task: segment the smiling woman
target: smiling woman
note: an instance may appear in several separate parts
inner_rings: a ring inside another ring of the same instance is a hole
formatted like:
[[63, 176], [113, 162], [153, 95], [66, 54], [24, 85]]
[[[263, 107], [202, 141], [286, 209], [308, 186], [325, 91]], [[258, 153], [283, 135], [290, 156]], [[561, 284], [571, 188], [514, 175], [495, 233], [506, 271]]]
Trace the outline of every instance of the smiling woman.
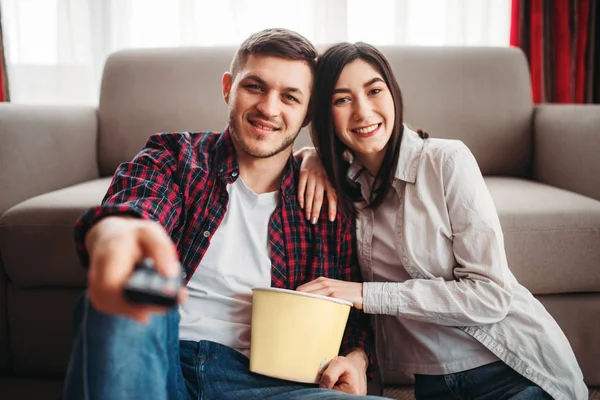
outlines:
[[[402, 94], [389, 62], [375, 46], [360, 42], [335, 44], [319, 57], [315, 81], [311, 135], [330, 180], [335, 187], [342, 210], [356, 218], [358, 259], [365, 282], [361, 284], [328, 278], [318, 278], [297, 288], [302, 291], [351, 301], [355, 307], [373, 316], [377, 346], [387, 352], [382, 365], [414, 375], [416, 399], [451, 398], [456, 391], [469, 398], [515, 398], [532, 400], [587, 398], [588, 391], [583, 381], [583, 375], [571, 346], [557, 322], [527, 288], [519, 283], [509, 268], [498, 213], [475, 158], [468, 147], [460, 140], [430, 139], [404, 125]], [[541, 357], [539, 349], [543, 349], [548, 358]]]
[[384, 157], [387, 143], [392, 134], [395, 123], [395, 107], [392, 95], [380, 73], [370, 64], [363, 60], [357, 60], [347, 65], [342, 72], [333, 91], [332, 108], [333, 121], [336, 127], [340, 140], [348, 147], [354, 149], [355, 153], [360, 155], [367, 169], [375, 176], [380, 167]]

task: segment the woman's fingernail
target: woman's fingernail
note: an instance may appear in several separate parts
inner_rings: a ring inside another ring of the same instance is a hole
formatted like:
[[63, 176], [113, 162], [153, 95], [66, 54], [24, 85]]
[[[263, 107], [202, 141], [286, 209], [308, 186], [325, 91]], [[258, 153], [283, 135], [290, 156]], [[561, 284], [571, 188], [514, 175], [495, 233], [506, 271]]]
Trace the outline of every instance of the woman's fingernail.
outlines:
[[315, 218], [312, 219], [312, 224], [316, 224], [317, 220], [316, 216]]

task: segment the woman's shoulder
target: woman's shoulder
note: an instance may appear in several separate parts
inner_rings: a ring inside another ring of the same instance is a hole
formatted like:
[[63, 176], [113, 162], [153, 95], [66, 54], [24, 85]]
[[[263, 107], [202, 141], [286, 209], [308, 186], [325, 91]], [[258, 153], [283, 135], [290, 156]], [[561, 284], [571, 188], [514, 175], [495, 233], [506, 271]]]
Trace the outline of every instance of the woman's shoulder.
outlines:
[[422, 157], [430, 162], [443, 165], [448, 161], [458, 156], [470, 154], [470, 150], [466, 144], [460, 140], [455, 139], [431, 138], [425, 139]]

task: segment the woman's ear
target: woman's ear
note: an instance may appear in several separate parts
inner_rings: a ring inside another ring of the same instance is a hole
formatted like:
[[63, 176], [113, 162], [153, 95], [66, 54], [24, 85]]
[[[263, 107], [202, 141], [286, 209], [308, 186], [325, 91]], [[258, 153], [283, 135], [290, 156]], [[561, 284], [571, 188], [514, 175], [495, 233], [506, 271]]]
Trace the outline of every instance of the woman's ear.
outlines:
[[228, 103], [229, 105], [229, 98], [231, 90], [233, 78], [231, 74], [232, 73], [226, 72], [223, 74], [222, 81], [222, 91], [223, 97], [227, 105]]

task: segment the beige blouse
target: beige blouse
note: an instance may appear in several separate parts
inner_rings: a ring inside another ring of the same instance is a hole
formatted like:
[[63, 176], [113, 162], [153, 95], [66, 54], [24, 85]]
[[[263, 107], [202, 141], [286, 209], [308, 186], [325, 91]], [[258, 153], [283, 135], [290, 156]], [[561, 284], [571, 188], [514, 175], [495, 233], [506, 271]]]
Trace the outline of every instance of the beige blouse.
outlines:
[[[375, 329], [380, 335], [377, 341], [386, 340], [382, 332], [395, 332], [387, 341], [389, 346], [403, 349], [392, 357], [388, 357], [387, 365], [412, 374], [443, 375], [469, 370], [499, 360], [496, 356], [470, 335], [455, 327], [389, 315], [385, 316], [380, 315], [376, 322], [379, 326]], [[401, 257], [394, 243], [395, 234], [400, 222], [397, 217], [397, 211], [401, 206], [403, 181], [389, 192], [385, 202], [373, 212], [374, 222], [373, 234], [371, 238], [363, 237], [371, 242], [369, 263], [375, 282], [404, 282], [412, 278], [402, 266]], [[374, 179], [365, 171], [358, 180], [368, 188], [372, 188]]]
[[[507, 264], [502, 231], [495, 206], [473, 155], [463, 143], [457, 140], [423, 139], [405, 126], [394, 188], [401, 196], [397, 209], [393, 241], [399, 261], [411, 278], [401, 282], [374, 282], [375, 276], [385, 274], [374, 266], [372, 250], [374, 231], [379, 229], [374, 223], [374, 213], [369, 209], [360, 211], [357, 218], [358, 255], [365, 282], [363, 288], [365, 313], [394, 317], [395, 327], [387, 327], [384, 335], [385, 345], [406, 349], [407, 343], [399, 340], [403, 319], [444, 326], [457, 327], [478, 341], [497, 357], [557, 399], [588, 399], [588, 391], [569, 342], [556, 322], [527, 289], [518, 283]], [[399, 350], [380, 356], [385, 368], [392, 368], [402, 360], [396, 359]], [[359, 180], [363, 169], [356, 160], [350, 167], [349, 178]], [[368, 197], [368, 185], [361, 185], [364, 198]], [[381, 336], [376, 322], [376, 335]]]

